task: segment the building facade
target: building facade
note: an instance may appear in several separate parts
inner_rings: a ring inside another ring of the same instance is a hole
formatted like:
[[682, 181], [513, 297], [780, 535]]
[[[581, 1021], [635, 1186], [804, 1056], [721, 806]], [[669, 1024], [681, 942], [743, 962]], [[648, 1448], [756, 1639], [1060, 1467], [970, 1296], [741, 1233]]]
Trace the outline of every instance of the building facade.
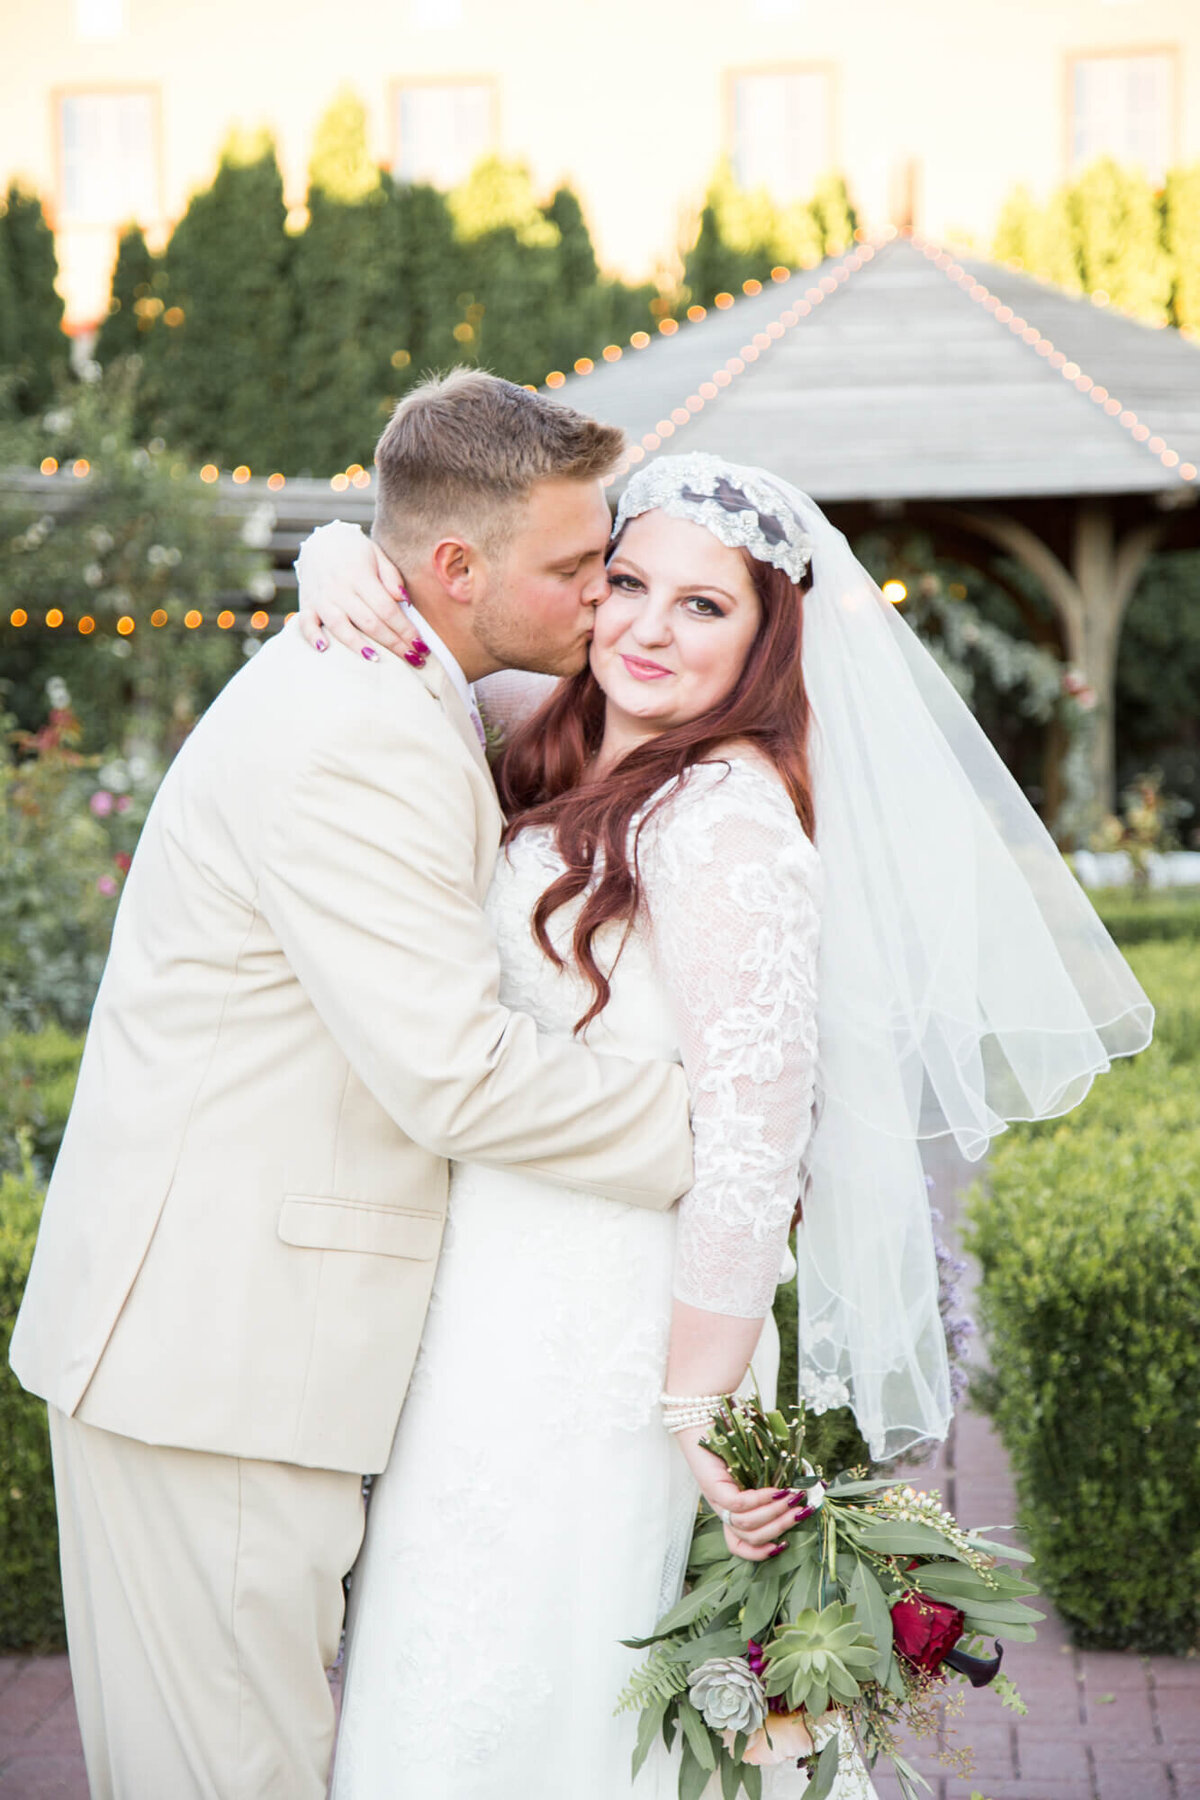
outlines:
[[718, 157], [726, 154], [744, 185], [765, 184], [780, 200], [807, 196], [825, 171], [841, 170], [868, 225], [903, 224], [987, 246], [1004, 196], [1020, 180], [1038, 195], [1105, 151], [1158, 177], [1170, 165], [1200, 159], [1200, 7], [1195, 0], [860, 0], [656, 0], [500, 0], [353, 0], [344, 9], [306, 0], [3, 0], [5, 54], [0, 70], [0, 177], [23, 177], [42, 194], [56, 231], [69, 326], [86, 330], [103, 314], [118, 229], [135, 217], [161, 242], [194, 190], [211, 180], [220, 144], [233, 126], [268, 126], [278, 141], [289, 201], [301, 219], [314, 125], [340, 87], [351, 85], [368, 105], [375, 156], [400, 177], [452, 186], [485, 151], [523, 159], [542, 189], [570, 179], [584, 199], [602, 261], [613, 271], [639, 278], [671, 265]]

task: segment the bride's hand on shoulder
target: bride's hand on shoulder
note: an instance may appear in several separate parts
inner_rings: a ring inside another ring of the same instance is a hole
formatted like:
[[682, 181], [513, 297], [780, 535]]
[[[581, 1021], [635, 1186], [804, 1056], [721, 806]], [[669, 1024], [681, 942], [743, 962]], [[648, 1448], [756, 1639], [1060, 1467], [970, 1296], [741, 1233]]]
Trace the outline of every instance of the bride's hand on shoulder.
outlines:
[[333, 639], [371, 661], [378, 661], [381, 650], [392, 652], [420, 667], [430, 652], [399, 604], [407, 596], [399, 573], [384, 553], [356, 525], [335, 520], [316, 529], [303, 543], [295, 564], [298, 581], [298, 629], [312, 649], [323, 652]]
[[796, 1491], [768, 1489], [759, 1491], [741, 1490], [733, 1480], [723, 1461], [700, 1445], [703, 1429], [678, 1433], [676, 1438], [710, 1508], [723, 1520], [726, 1545], [732, 1554], [757, 1563], [768, 1560], [785, 1548], [787, 1532], [804, 1511], [804, 1497]]

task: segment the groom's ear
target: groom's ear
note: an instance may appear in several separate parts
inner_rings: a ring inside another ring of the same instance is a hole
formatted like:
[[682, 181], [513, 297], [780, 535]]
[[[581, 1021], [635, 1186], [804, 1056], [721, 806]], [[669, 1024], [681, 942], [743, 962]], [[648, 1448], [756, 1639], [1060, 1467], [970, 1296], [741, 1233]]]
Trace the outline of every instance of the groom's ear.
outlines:
[[477, 597], [484, 573], [482, 557], [473, 545], [464, 539], [444, 538], [435, 545], [430, 556], [431, 572], [448, 598], [459, 604], [469, 604]]

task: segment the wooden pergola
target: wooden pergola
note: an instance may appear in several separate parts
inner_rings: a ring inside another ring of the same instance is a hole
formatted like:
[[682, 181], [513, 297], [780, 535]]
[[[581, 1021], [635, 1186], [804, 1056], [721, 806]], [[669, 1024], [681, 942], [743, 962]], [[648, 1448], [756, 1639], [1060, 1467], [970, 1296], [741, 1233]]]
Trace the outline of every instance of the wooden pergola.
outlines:
[[1005, 575], [1002, 559], [1012, 559], [1034, 575], [1054, 609], [1059, 652], [1083, 671], [1098, 697], [1093, 770], [1099, 797], [1111, 804], [1114, 786], [1113, 692], [1120, 622], [1148, 557], [1154, 550], [1200, 546], [1200, 350], [1169, 329], [1155, 329], [991, 263], [955, 260], [936, 246], [899, 239], [778, 282], [639, 351], [569, 378], [557, 391], [562, 398], [627, 430], [636, 462], [660, 452], [702, 450], [769, 467], [813, 496], [847, 535], [902, 522], [929, 535], [937, 552], [983, 570], [1011, 593], [1035, 635], [1047, 636], [1047, 622]]

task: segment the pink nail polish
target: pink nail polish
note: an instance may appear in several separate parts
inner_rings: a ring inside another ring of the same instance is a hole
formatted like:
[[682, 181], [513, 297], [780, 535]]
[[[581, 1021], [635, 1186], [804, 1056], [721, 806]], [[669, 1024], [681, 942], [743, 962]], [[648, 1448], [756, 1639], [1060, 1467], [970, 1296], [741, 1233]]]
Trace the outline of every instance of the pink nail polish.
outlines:
[[379, 659], [379, 654], [373, 647], [368, 645], [363, 647], [361, 653], [363, 658], [371, 662], [377, 662]]
[[425, 658], [413, 652], [406, 652], [403, 657], [403, 660], [412, 667], [419, 670], [424, 666]]
[[787, 1547], [786, 1542], [775, 1544], [770, 1553], [772, 1557], [777, 1556], [783, 1552]]
[[324, 652], [327, 648], [327, 644], [325, 640], [319, 638], [314, 641], [314, 648], [319, 652]]
[[430, 653], [430, 648], [419, 636], [414, 640], [413, 647], [414, 651], [423, 658], [427, 657]]
[[811, 1517], [815, 1513], [816, 1509], [811, 1506], [805, 1506], [795, 1512], [794, 1517], [796, 1523], [801, 1523]]

